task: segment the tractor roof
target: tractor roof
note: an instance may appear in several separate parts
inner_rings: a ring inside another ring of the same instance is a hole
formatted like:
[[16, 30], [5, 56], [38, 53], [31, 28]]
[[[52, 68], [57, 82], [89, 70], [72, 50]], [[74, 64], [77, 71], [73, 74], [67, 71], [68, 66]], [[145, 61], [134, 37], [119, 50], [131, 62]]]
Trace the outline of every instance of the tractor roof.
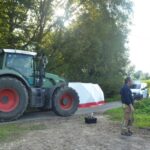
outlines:
[[[30, 55], [34, 56], [38, 54], [36, 52], [26, 51], [22, 50], [10, 49], [2, 49], [3, 52], [8, 53], [14, 53], [23, 54]], [[1, 48], [0, 50], [1, 52]]]

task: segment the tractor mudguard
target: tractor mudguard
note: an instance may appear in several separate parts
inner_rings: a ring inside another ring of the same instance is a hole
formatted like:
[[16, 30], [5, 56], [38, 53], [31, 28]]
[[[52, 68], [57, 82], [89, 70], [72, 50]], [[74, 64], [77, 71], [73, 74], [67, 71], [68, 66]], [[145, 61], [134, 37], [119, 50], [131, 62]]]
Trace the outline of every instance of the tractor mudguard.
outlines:
[[68, 83], [64, 82], [60, 82], [62, 83], [59, 83], [54, 86], [50, 89], [50, 94], [51, 92], [50, 97], [51, 100], [53, 97], [53, 95], [57, 89], [62, 88], [60, 87], [68, 86]]
[[46, 88], [45, 91], [46, 92], [45, 95], [45, 104], [44, 108], [47, 109], [51, 109], [52, 107], [52, 103], [53, 97], [55, 92], [62, 87], [69, 85], [65, 82], [62, 82], [56, 85], [51, 88]]
[[13, 70], [9, 69], [2, 69], [4, 70], [0, 70], [0, 77], [5, 76], [13, 77], [19, 80], [25, 85], [28, 90], [30, 89], [30, 86], [26, 79], [19, 73]]

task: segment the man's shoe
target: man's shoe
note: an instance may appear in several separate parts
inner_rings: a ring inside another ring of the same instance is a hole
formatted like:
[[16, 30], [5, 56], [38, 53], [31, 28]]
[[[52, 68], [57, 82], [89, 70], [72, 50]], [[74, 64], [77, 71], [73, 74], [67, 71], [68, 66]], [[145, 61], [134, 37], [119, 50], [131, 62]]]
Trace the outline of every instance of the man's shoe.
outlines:
[[132, 136], [133, 132], [130, 130], [128, 130], [128, 134], [129, 132]]
[[127, 136], [131, 136], [132, 134], [128, 132], [123, 132], [125, 133], [121, 133], [121, 135]]

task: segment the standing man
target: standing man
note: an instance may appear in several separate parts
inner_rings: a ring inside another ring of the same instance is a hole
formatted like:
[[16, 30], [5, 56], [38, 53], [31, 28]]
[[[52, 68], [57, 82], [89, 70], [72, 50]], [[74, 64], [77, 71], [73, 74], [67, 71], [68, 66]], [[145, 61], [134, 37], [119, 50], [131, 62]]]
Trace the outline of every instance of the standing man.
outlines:
[[131, 128], [133, 121], [133, 111], [134, 113], [133, 101], [132, 92], [131, 94], [130, 86], [132, 85], [132, 81], [130, 77], [128, 77], [125, 79], [125, 83], [123, 87], [122, 87], [120, 92], [121, 96], [122, 105], [124, 114], [123, 121], [122, 125], [121, 134], [127, 136], [131, 136], [132, 134]]

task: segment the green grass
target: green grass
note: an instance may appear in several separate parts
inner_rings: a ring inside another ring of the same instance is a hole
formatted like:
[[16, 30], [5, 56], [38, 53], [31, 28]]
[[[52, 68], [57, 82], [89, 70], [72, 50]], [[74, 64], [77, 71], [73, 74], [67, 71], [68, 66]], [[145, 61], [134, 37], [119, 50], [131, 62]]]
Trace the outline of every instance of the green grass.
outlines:
[[[143, 128], [148, 127], [149, 129], [150, 125], [150, 99], [146, 99], [141, 101], [140, 101], [135, 104], [135, 107], [134, 120], [135, 118], [134, 125], [137, 127]], [[120, 121], [121, 123], [123, 116], [123, 112], [122, 108], [116, 108], [118, 109], [114, 109], [106, 111], [105, 114], [110, 116], [111, 119], [115, 121]]]
[[9, 124], [5, 125], [1, 124], [0, 127], [0, 141], [8, 140], [9, 139], [13, 139], [17, 137], [18, 137], [18, 136], [30, 131], [34, 130], [38, 130], [45, 129], [45, 126], [42, 124], [36, 124], [38, 125], [34, 124], [35, 125], [29, 124]]

